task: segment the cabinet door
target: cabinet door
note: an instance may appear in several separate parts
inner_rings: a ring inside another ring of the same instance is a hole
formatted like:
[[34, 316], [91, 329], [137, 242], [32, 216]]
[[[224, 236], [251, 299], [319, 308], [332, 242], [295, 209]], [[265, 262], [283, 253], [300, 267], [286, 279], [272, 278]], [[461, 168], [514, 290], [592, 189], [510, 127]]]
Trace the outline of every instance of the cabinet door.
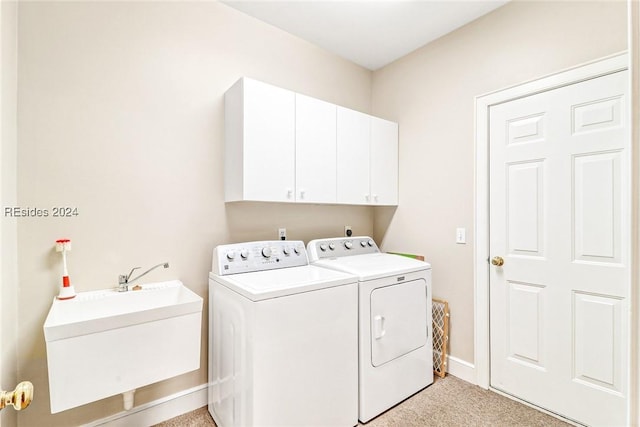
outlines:
[[294, 201], [293, 193], [295, 181], [295, 93], [287, 90], [248, 79], [244, 79], [244, 132], [243, 163], [243, 191], [245, 200], [280, 201]]
[[373, 289], [370, 295], [371, 319], [371, 364], [376, 368], [423, 346], [427, 343], [427, 302], [426, 281], [420, 279], [400, 284]]
[[371, 119], [369, 115], [342, 107], [337, 107], [337, 202], [352, 204], [370, 204], [370, 155], [369, 151], [370, 141], [370, 123]]
[[371, 146], [370, 144], [371, 171], [370, 175], [372, 204], [377, 205], [398, 205], [398, 124], [393, 122], [374, 117], [371, 120]]
[[335, 203], [336, 199], [336, 105], [296, 93], [296, 127], [295, 131], [296, 139], [295, 161], [296, 169], [296, 201], [314, 203], [318, 202]]

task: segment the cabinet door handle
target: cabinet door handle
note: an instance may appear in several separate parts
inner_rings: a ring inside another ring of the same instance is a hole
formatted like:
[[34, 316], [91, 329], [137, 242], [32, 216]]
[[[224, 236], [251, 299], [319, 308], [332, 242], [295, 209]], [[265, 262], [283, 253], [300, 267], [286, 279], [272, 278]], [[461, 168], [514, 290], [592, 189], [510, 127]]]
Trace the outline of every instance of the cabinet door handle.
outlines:
[[375, 202], [378, 202], [378, 196], [379, 195], [375, 194], [373, 196]]
[[293, 191], [290, 189], [288, 189], [287, 192], [287, 199], [291, 199], [293, 194]]
[[371, 195], [367, 194], [365, 196], [366, 201], [369, 202], [370, 200], [370, 196]]
[[306, 191], [305, 190], [301, 190], [300, 193], [300, 198], [303, 199], [304, 199], [305, 193]]

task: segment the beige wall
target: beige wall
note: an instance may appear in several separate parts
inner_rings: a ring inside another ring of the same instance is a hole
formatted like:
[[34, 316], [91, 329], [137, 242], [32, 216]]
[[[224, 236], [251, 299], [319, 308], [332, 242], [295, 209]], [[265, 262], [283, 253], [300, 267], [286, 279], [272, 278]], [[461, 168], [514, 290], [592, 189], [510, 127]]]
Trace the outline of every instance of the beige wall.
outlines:
[[[54, 239], [68, 236], [74, 243], [68, 260], [72, 280], [79, 291], [115, 286], [117, 275], [136, 265], [148, 266], [167, 260], [172, 268], [152, 273], [148, 280], [178, 279], [205, 298], [213, 246], [234, 241], [275, 238], [278, 227], [286, 226], [290, 240], [340, 235], [346, 223], [358, 234], [374, 233], [385, 249], [424, 254], [434, 266], [434, 296], [450, 301], [452, 315], [451, 354], [473, 363], [473, 97], [625, 49], [626, 47], [625, 3], [519, 2], [510, 4], [374, 73], [370, 72], [220, 4], [211, 2], [177, 3], [100, 3], [24, 2], [19, 5], [18, 168], [18, 203], [22, 206], [49, 209], [58, 205], [78, 207], [79, 215], [73, 219], [25, 218], [18, 220], [20, 350], [26, 357], [19, 365], [20, 377], [35, 382], [37, 398], [32, 407], [20, 415], [20, 426], [75, 425], [122, 411], [122, 399], [115, 397], [53, 416], [49, 414], [46, 356], [42, 326], [60, 279], [60, 258], [53, 250]], [[400, 121], [400, 205], [398, 209], [256, 203], [224, 204], [222, 176], [223, 94], [242, 74], [355, 109]], [[206, 323], [200, 371], [139, 390], [135, 396], [139, 404], [206, 382]], [[467, 245], [454, 244], [454, 228], [467, 227]]]
[[[21, 331], [19, 346], [26, 359], [19, 363], [20, 376], [34, 381], [37, 397], [31, 408], [20, 415], [20, 426], [69, 426], [98, 419], [122, 410], [122, 398], [116, 397], [50, 416], [43, 323], [61, 278], [60, 256], [53, 250], [56, 238], [69, 237], [74, 245], [69, 257], [70, 277], [78, 292], [116, 286], [117, 276], [134, 266], [150, 266], [167, 260], [172, 267], [149, 274], [148, 281], [177, 278], [206, 299], [213, 246], [234, 241], [277, 238], [277, 227], [286, 227], [290, 239], [308, 239], [342, 234], [344, 224], [352, 225], [357, 233], [372, 234], [374, 213], [370, 208], [254, 203], [225, 205], [223, 201], [223, 92], [244, 75], [366, 112], [370, 111], [371, 72], [332, 55], [312, 45], [215, 2], [41, 2], [19, 3], [18, 190], [20, 206], [48, 209], [54, 206], [77, 206], [80, 215], [73, 218], [23, 218], [18, 221]], [[135, 403], [144, 403], [206, 382], [206, 323], [200, 371], [138, 390]]]
[[[400, 122], [400, 203], [395, 213], [379, 209], [375, 218], [375, 235], [386, 250], [399, 250], [423, 254], [433, 265], [433, 296], [450, 301], [450, 354], [467, 362], [474, 362], [474, 288], [473, 284], [474, 202], [474, 97], [627, 49], [626, 3], [622, 1], [584, 2], [525, 2], [515, 1], [424, 47], [373, 74], [372, 113]], [[465, 227], [467, 231], [467, 245], [455, 244], [455, 227]]]
[[[16, 181], [16, 160], [17, 140], [16, 113], [17, 45], [17, 3], [2, 1], [0, 5], [0, 118], [1, 122], [0, 167], [0, 206], [15, 204], [17, 188]], [[16, 357], [17, 351], [16, 338], [19, 325], [16, 321], [17, 303], [17, 224], [15, 220], [3, 217], [0, 224], [0, 326], [0, 387], [4, 390], [12, 390], [18, 382]], [[0, 412], [0, 425], [11, 426], [16, 424], [17, 414], [11, 408]]]

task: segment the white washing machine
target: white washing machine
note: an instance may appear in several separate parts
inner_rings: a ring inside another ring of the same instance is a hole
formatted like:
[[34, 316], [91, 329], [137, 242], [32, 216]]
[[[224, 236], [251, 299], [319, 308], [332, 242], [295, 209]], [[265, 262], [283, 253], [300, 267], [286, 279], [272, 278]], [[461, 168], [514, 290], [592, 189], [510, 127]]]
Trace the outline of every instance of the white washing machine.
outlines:
[[303, 241], [262, 241], [218, 246], [214, 249], [212, 271], [209, 277], [209, 394], [208, 408], [218, 427], [247, 426], [352, 426], [357, 425], [358, 411], [357, 279], [352, 275], [309, 265]]
[[397, 255], [381, 253], [374, 241], [368, 237], [350, 237], [313, 240], [307, 246], [311, 264], [356, 275], [359, 281], [359, 421], [366, 422], [420, 390], [433, 383], [431, 267], [428, 263]]

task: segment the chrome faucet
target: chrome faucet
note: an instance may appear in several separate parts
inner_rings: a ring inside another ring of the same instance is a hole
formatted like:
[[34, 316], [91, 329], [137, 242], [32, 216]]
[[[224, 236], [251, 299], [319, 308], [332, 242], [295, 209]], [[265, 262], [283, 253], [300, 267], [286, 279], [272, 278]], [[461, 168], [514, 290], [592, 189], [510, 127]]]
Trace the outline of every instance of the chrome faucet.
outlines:
[[166, 263], [161, 263], [152, 267], [146, 271], [135, 278], [131, 279], [131, 276], [135, 270], [142, 268], [140, 267], [136, 267], [131, 270], [128, 275], [118, 275], [118, 291], [121, 292], [128, 291], [128, 284], [134, 281], [139, 279], [155, 269], [161, 266], [165, 268], [169, 268], [169, 263], [165, 262]]

